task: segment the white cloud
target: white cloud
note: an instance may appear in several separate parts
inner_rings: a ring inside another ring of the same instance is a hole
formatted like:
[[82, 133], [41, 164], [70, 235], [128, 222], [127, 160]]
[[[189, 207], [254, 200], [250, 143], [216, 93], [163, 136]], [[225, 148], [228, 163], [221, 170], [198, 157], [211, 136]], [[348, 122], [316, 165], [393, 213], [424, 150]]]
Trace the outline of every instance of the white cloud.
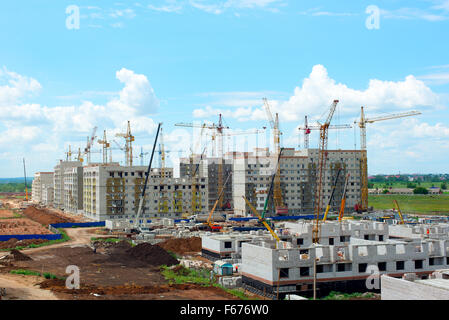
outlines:
[[32, 78], [20, 75], [14, 72], [8, 71], [5, 66], [3, 69], [0, 69], [0, 84], [6, 82], [6, 84], [0, 86], [0, 107], [3, 106], [8, 105], [19, 102], [21, 99], [26, 97], [32, 94], [36, 94], [40, 91], [41, 87], [40, 83], [36, 80]]
[[[309, 115], [316, 118], [323, 114], [334, 99], [339, 99], [339, 109], [342, 114], [348, 116], [355, 116], [359, 114], [361, 106], [365, 106], [370, 116], [380, 112], [388, 112], [401, 111], [412, 108], [442, 108], [440, 97], [421, 81], [410, 75], [401, 81], [386, 81], [375, 79], [370, 80], [366, 89], [362, 90], [353, 89], [342, 83], [338, 82], [330, 77], [325, 67], [321, 65], [315, 65], [308, 77], [304, 79], [302, 85], [295, 88], [293, 94], [287, 101], [275, 100], [270, 100], [271, 112], [278, 113], [282, 121], [298, 121], [303, 119], [304, 115]], [[242, 108], [238, 110], [220, 109], [214, 109], [209, 106], [204, 109], [194, 109], [194, 117], [205, 117], [215, 114], [221, 113], [234, 118], [247, 117], [243, 120], [262, 120], [266, 119], [264, 107], [252, 108]]]
[[115, 137], [115, 133], [126, 131], [127, 120], [130, 120], [133, 134], [142, 134], [146, 137], [154, 132], [156, 125], [149, 115], [157, 110], [159, 106], [159, 102], [150, 83], [145, 75], [139, 74], [125, 68], [116, 71], [116, 78], [123, 84], [123, 88], [104, 104], [95, 104], [90, 101], [85, 101], [75, 105], [49, 107], [34, 103], [19, 104], [19, 100], [29, 92], [34, 92], [39, 90], [41, 85], [36, 85], [37, 81], [33, 81], [26, 77], [11, 73], [17, 82], [9, 87], [18, 89], [21, 94], [11, 94], [9, 89], [0, 91], [0, 100], [5, 102], [12, 101], [13, 103], [0, 106], [0, 149], [13, 148], [14, 152], [29, 157], [38, 153], [44, 153], [43, 161], [47, 161], [51, 168], [54, 164], [55, 159], [64, 158], [64, 153], [68, 145], [66, 141], [71, 141], [72, 151], [83, 148], [86, 142], [86, 136], [90, 135], [94, 126], [98, 126], [97, 136], [102, 136], [103, 129], [107, 130], [108, 137], [111, 141]]

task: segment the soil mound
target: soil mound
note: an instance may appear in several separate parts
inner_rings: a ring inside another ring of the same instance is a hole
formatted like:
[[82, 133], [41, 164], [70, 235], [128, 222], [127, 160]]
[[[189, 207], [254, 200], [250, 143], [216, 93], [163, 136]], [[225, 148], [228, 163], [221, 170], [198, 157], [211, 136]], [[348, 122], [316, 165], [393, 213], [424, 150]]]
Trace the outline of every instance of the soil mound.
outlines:
[[179, 261], [168, 253], [167, 251], [160, 247], [156, 245], [152, 245], [149, 243], [142, 243], [138, 245], [127, 250], [126, 253], [128, 253], [130, 257], [132, 257], [148, 264], [156, 266], [165, 265], [169, 266], [179, 264]]
[[43, 243], [48, 242], [48, 240], [42, 239], [31, 239], [19, 240], [15, 238], [8, 239], [10, 240], [0, 242], [0, 249], [5, 249], [14, 248], [19, 246], [24, 247], [26, 247], [32, 244], [39, 244]]
[[169, 239], [157, 244], [159, 246], [165, 250], [180, 254], [184, 254], [190, 252], [200, 252], [202, 248], [202, 242], [200, 237], [193, 237], [185, 239], [183, 238], [179, 238]]

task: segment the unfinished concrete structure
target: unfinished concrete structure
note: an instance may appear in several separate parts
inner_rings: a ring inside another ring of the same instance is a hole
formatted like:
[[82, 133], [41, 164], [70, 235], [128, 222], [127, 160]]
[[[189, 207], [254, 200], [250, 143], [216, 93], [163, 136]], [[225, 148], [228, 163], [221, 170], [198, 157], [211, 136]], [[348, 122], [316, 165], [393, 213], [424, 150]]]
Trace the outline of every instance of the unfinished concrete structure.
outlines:
[[449, 272], [448, 268], [443, 270], [438, 270], [432, 273], [429, 277], [429, 279], [421, 279], [414, 274], [406, 274], [401, 278], [396, 278], [385, 275], [381, 275], [381, 300], [449, 300]]
[[269, 240], [272, 236], [267, 232], [260, 231], [252, 231], [248, 233], [243, 233], [237, 232], [225, 234], [206, 234], [201, 236], [202, 242], [202, 255], [212, 261], [223, 259], [239, 259], [241, 256], [241, 252], [242, 244], [246, 242]]
[[[316, 174], [319, 155], [319, 149], [311, 149], [296, 151], [292, 148], [285, 148], [280, 160], [281, 187], [284, 203], [288, 206], [288, 215], [309, 214], [313, 213], [314, 207], [314, 196], [316, 181]], [[250, 153], [243, 153], [235, 156], [233, 169], [234, 201], [234, 210], [237, 215], [248, 215], [252, 214], [249, 208], [242, 197], [243, 195], [260, 211], [263, 207], [271, 181], [271, 177], [275, 171], [277, 160], [277, 155], [271, 153], [266, 149], [258, 149]], [[361, 193], [360, 170], [360, 150], [327, 150], [328, 158], [326, 163], [322, 202], [322, 209], [326, 206], [331, 194], [338, 170], [341, 170], [336, 186], [333, 200], [331, 204], [331, 210], [338, 210], [343, 191], [346, 173], [350, 174], [347, 193], [346, 208], [349, 210], [353, 209], [355, 204], [359, 201]]]
[[[134, 219], [138, 210], [138, 206], [145, 179], [146, 166], [121, 166], [113, 162], [112, 164], [94, 164], [84, 167], [83, 174], [83, 211], [86, 216], [98, 221], [119, 219], [118, 220]], [[165, 176], [163, 185], [160, 181], [161, 173], [160, 169], [152, 169], [147, 185], [145, 196], [145, 215], [140, 218], [180, 218], [184, 212], [189, 212], [191, 205], [191, 182], [183, 178], [174, 178], [169, 174]], [[198, 192], [202, 194], [203, 202], [200, 209], [202, 213], [207, 213], [207, 178], [201, 178]], [[162, 206], [167, 210], [161, 210]], [[173, 172], [169, 170], [164, 172]]]
[[[449, 239], [412, 239], [396, 240], [388, 239], [387, 225], [379, 222], [341, 222], [341, 228], [337, 227], [338, 223], [327, 223], [323, 226], [320, 244], [311, 244], [310, 239], [309, 228], [305, 228], [307, 232], [291, 232], [302, 240], [302, 245], [294, 242], [281, 242], [277, 249], [273, 240], [248, 243], [242, 243], [242, 280], [245, 285], [265, 293], [272, 294], [299, 293], [310, 296], [314, 279], [314, 264], [316, 259], [316, 276], [319, 295], [325, 295], [332, 291], [367, 291], [366, 280], [375, 269], [381, 274], [387, 274], [391, 276], [400, 277], [405, 273], [415, 273], [421, 277], [426, 277], [435, 270], [449, 266]], [[329, 244], [330, 238], [335, 238], [334, 245]], [[331, 226], [326, 230], [326, 224]]]
[[[52, 186], [53, 185], [53, 181], [54, 173], [52, 172], [38, 172], [34, 174], [34, 178], [32, 184], [32, 196], [31, 198], [33, 202], [40, 203], [44, 203], [45, 186], [51, 185]], [[48, 202], [48, 198], [45, 194], [45, 202]]]

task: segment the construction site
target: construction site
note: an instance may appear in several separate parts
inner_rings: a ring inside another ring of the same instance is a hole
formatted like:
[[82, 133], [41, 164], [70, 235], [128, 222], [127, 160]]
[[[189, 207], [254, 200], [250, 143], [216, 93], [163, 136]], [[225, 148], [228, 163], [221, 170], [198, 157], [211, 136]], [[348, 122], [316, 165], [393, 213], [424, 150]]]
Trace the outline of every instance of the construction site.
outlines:
[[[418, 115], [417, 110], [367, 119], [362, 106], [360, 119], [352, 125], [331, 125], [338, 101], [334, 100], [329, 107], [325, 121], [316, 126], [306, 123], [298, 128], [304, 138], [303, 149], [281, 147], [278, 114], [272, 114], [268, 100], [264, 99], [264, 106], [272, 135], [273, 149], [256, 147], [252, 152], [224, 151], [224, 136], [258, 134], [258, 130], [251, 132], [228, 131], [220, 114], [217, 124], [176, 123], [181, 127], [196, 128], [200, 133], [195, 150], [199, 150], [204, 132], [208, 132], [213, 150], [212, 156], [206, 155], [206, 146], [201, 154], [192, 153], [179, 161], [179, 177], [174, 175], [175, 168], [166, 167], [166, 156], [162, 123], [158, 125], [148, 165], [143, 163], [143, 150], [138, 157], [142, 162], [136, 166], [130, 120], [125, 132], [115, 135], [126, 142], [123, 147], [113, 140], [125, 156], [124, 165], [112, 160], [111, 143], [105, 130], [101, 138], [96, 137], [96, 126], [84, 146], [73, 155], [70, 147], [64, 160], [59, 160], [52, 171], [35, 173], [30, 196], [26, 190], [25, 199], [7, 197], [0, 199], [0, 282], [7, 292], [2, 299], [134, 299], [203, 300], [268, 299], [272, 300], [322, 298], [334, 291], [350, 293], [373, 293], [367, 299], [381, 299], [381, 287], [367, 287], [366, 283], [375, 268], [376, 274], [401, 279], [432, 279], [449, 269], [449, 221], [443, 217], [433, 224], [423, 224], [402, 214], [399, 204], [395, 201], [396, 209], [376, 213], [368, 205], [368, 160], [366, 140], [366, 124]], [[355, 126], [360, 129], [360, 150], [328, 150], [328, 130], [343, 130]], [[81, 271], [79, 288], [67, 288], [67, 266], [77, 266]], [[319, 148], [309, 148], [309, 136], [315, 129], [319, 134]], [[102, 162], [90, 161], [96, 143], [101, 146]], [[153, 165], [158, 154], [160, 166]]]

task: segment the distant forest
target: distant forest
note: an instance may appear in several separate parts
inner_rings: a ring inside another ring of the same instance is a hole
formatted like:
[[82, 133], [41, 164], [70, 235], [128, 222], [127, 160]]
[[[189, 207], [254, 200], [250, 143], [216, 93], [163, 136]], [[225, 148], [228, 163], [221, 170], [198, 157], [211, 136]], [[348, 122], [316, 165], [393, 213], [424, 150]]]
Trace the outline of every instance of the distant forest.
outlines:
[[[0, 193], [5, 192], [25, 192], [25, 183], [23, 182], [21, 183], [0, 183]], [[31, 183], [27, 183], [28, 191], [30, 194], [31, 190]]]

